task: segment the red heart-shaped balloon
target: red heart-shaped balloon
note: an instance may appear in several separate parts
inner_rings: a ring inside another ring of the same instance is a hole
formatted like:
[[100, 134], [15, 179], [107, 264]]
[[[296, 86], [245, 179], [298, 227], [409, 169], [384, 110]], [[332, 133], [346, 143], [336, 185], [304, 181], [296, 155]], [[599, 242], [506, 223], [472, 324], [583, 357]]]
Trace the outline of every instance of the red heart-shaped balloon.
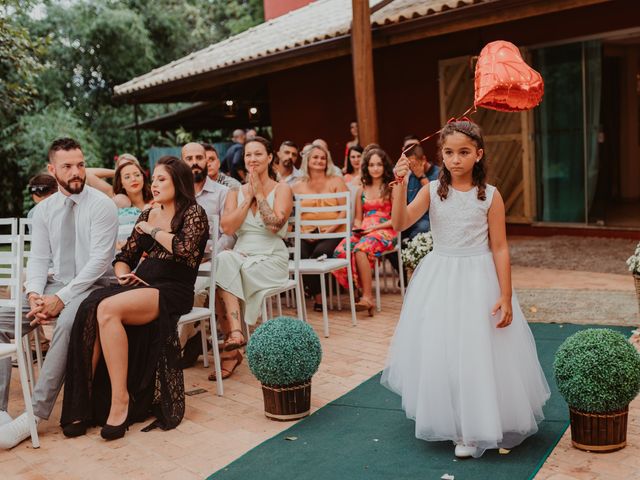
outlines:
[[495, 110], [510, 112], [528, 110], [539, 104], [544, 94], [544, 83], [541, 75], [525, 63], [517, 47], [512, 43], [505, 41], [496, 41], [488, 44], [482, 49], [476, 66], [475, 77], [475, 107], [482, 107]]

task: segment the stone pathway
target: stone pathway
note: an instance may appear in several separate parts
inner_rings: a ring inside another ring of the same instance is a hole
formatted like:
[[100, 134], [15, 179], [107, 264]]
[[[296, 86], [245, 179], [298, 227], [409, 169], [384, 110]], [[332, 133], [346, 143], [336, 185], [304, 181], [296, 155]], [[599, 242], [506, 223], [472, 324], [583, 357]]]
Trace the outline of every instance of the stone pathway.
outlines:
[[[225, 384], [225, 397], [215, 396], [215, 384], [206, 379], [211, 369], [204, 369], [201, 363], [185, 372], [185, 388], [188, 392], [202, 387], [207, 392], [187, 397], [186, 417], [177, 429], [168, 432], [156, 431], [144, 433], [139, 430], [147, 424], [135, 424], [123, 439], [108, 443], [102, 441], [96, 428], [86, 436], [74, 439], [65, 439], [58, 425], [61, 403], [59, 399], [51, 419], [41, 425], [41, 449], [33, 450], [28, 440], [10, 451], [0, 451], [0, 479], [50, 479], [201, 479], [216, 471], [273, 435], [287, 428], [290, 424], [270, 421], [264, 416], [260, 386], [244, 362]], [[633, 282], [630, 275], [606, 273], [588, 273], [563, 270], [516, 266], [513, 270], [514, 285], [519, 293], [526, 314], [530, 321], [573, 321], [577, 323], [634, 324], [632, 306]], [[383, 295], [383, 312], [372, 318], [360, 316], [358, 326], [352, 328], [347, 311], [332, 312], [330, 338], [322, 338], [323, 362], [313, 381], [312, 407], [314, 411], [350, 390], [382, 369], [403, 298], [397, 294]], [[631, 404], [627, 447], [620, 452], [603, 455], [585, 453], [572, 448], [568, 431], [535, 478], [539, 480], [589, 480], [640, 479], [640, 397]], [[14, 416], [23, 410], [19, 384], [15, 374], [11, 386], [10, 413]], [[309, 310], [310, 323], [318, 333], [322, 331], [321, 316]], [[593, 313], [594, 305], [599, 310], [597, 315]], [[635, 324], [640, 323], [636, 312]]]
[[631, 291], [550, 289], [537, 289], [516, 289], [517, 295], [526, 318], [530, 322], [553, 323], [573, 323], [607, 325], [634, 326], [638, 324], [638, 305], [635, 292]]

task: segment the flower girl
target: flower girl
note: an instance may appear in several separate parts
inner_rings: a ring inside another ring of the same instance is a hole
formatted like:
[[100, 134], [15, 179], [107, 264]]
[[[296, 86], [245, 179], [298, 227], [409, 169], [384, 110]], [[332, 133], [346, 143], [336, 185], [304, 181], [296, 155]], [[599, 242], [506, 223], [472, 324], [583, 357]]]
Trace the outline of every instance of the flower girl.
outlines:
[[516, 299], [512, 297], [510, 262], [506, 235], [504, 202], [496, 188], [485, 183], [484, 144], [480, 128], [474, 123], [465, 119], [448, 123], [441, 131], [439, 145], [444, 165], [439, 179], [424, 186], [410, 205], [405, 204], [409, 167], [406, 157], [401, 157], [395, 168], [396, 177], [403, 180], [393, 190], [392, 226], [399, 231], [405, 230], [429, 209], [434, 248], [419, 264], [408, 288], [382, 377], [382, 384], [400, 395], [405, 413], [416, 422], [416, 437], [429, 441], [452, 440], [455, 444], [455, 456], [479, 458], [486, 449], [512, 448], [537, 431], [543, 416], [542, 408], [549, 397], [550, 391], [537, 357], [535, 341]]

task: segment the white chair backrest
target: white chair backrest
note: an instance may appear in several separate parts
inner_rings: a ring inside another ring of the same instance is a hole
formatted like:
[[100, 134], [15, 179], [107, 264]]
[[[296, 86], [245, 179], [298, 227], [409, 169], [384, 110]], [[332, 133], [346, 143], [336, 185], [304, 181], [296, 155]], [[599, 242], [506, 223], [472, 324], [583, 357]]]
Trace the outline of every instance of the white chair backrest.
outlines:
[[293, 256], [294, 266], [294, 279], [297, 285], [299, 281], [299, 277], [300, 248], [296, 246], [296, 233], [299, 229], [299, 227], [296, 223], [296, 215], [297, 205], [294, 199], [294, 205], [290, 215], [287, 221], [288, 226], [284, 241], [287, 247], [289, 254]]
[[[23, 255], [26, 260], [30, 255], [30, 247], [32, 240], [32, 223], [33, 223], [31, 218], [20, 218], [20, 233], [22, 234], [23, 244]], [[27, 243], [30, 245], [27, 247]]]
[[210, 304], [213, 305], [213, 300], [212, 300], [215, 290], [215, 286], [216, 282], [215, 278], [216, 266], [218, 250], [218, 239], [217, 235], [219, 231], [219, 215], [209, 215], [208, 218], [210, 228], [210, 232], [214, 232], [214, 236], [211, 240], [211, 259], [210, 286]]
[[[0, 234], [0, 286], [4, 287], [8, 287], [9, 298], [4, 298], [0, 299], [0, 306], [5, 307], [9, 307], [15, 309], [15, 338], [22, 338], [22, 316], [23, 294], [22, 282], [24, 261], [22, 249], [23, 241], [18, 230], [18, 219], [0, 219], [0, 225], [4, 226], [0, 231], [10, 232]], [[22, 342], [16, 342], [16, 345], [21, 349]], [[23, 228], [21, 220], [20, 227]]]
[[[349, 191], [324, 194], [301, 194], [295, 195], [295, 226], [294, 233], [297, 245], [296, 249], [299, 253], [301, 240], [306, 239], [320, 240], [327, 239], [346, 239], [345, 251], [347, 260], [350, 261], [351, 253], [350, 243], [351, 233], [351, 197]], [[335, 213], [339, 216], [335, 219], [323, 220], [307, 220], [303, 219], [305, 213], [320, 213], [322, 212], [331, 212]], [[303, 227], [311, 226], [316, 227], [332, 226], [339, 225], [338, 231], [327, 233], [303, 233]], [[328, 199], [336, 199], [338, 204], [327, 206], [306, 206], [301, 203], [307, 200], [326, 200]]]

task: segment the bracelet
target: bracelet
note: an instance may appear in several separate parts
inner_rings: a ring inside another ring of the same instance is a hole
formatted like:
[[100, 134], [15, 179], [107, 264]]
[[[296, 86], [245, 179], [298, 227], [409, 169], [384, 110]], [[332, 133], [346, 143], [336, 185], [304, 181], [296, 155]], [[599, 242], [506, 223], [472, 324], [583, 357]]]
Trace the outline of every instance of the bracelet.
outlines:
[[402, 184], [404, 180], [404, 177], [399, 177], [394, 174], [394, 180], [388, 185], [391, 186], [391, 187]]
[[150, 235], [154, 240], [157, 238], [155, 238], [158, 232], [163, 230], [159, 227], [154, 227], [150, 233]]

